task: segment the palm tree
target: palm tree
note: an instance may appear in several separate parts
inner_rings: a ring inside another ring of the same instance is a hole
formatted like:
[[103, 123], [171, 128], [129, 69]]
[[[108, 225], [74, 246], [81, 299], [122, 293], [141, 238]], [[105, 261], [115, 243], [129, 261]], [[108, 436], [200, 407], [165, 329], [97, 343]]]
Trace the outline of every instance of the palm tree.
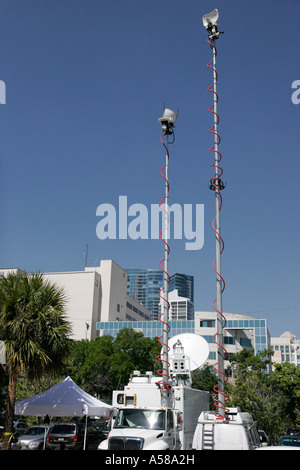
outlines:
[[6, 277], [2, 277], [0, 281], [0, 338], [5, 342], [6, 354], [6, 365], [9, 378], [5, 419], [5, 436], [2, 448], [7, 448], [7, 433], [12, 433], [16, 390], [16, 385], [19, 374], [25, 370], [30, 378], [36, 378], [47, 372], [57, 370], [62, 364], [63, 359], [70, 349], [71, 343], [69, 336], [71, 329], [69, 322], [65, 319], [65, 310], [66, 300], [63, 290], [45, 280], [41, 273], [30, 274], [17, 272], [10, 274]]

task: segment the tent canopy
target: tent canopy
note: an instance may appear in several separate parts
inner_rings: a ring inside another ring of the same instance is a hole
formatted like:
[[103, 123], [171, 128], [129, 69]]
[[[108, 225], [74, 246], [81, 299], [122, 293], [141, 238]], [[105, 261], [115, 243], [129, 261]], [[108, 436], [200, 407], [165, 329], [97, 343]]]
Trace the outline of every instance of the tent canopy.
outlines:
[[81, 416], [86, 415], [91, 416], [108, 417], [113, 407], [95, 398], [84, 391], [68, 376], [61, 382], [44, 392], [33, 397], [20, 401], [16, 402], [15, 407], [15, 415], [40, 416]]

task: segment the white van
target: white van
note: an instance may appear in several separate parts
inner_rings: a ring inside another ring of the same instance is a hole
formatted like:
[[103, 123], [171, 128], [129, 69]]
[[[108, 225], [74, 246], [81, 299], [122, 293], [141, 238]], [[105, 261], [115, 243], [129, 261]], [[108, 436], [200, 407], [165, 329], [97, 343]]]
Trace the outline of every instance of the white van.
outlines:
[[241, 412], [239, 408], [230, 408], [225, 420], [216, 419], [215, 411], [205, 411], [200, 414], [194, 435], [192, 448], [196, 450], [251, 450], [261, 446], [260, 438], [257, 431], [256, 424], [249, 413]]

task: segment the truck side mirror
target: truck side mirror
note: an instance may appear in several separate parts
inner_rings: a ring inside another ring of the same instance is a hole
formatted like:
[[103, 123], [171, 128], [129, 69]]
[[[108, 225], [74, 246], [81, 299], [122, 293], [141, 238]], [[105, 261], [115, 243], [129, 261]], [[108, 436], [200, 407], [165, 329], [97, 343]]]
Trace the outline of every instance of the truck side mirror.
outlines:
[[177, 430], [180, 431], [182, 430], [183, 420], [182, 415], [183, 414], [179, 412], [177, 415]]

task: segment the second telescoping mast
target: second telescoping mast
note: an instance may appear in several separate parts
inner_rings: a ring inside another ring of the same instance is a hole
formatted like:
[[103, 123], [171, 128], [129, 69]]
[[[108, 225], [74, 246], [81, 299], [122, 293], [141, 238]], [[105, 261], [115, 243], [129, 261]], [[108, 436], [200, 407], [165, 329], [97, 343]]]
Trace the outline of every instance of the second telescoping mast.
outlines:
[[219, 149], [220, 137], [218, 133], [218, 129], [219, 117], [217, 111], [218, 96], [217, 91], [217, 81], [218, 75], [216, 69], [216, 60], [217, 52], [215, 44], [221, 33], [218, 29], [217, 21], [219, 17], [218, 10], [216, 9], [211, 12], [203, 16], [203, 24], [208, 32], [209, 36], [207, 41], [211, 46], [213, 53], [213, 59], [207, 66], [213, 70], [213, 85], [208, 90], [213, 92], [214, 102], [213, 106], [208, 110], [213, 113], [214, 119], [214, 126], [209, 130], [214, 136], [214, 147], [210, 149], [214, 154], [214, 163], [210, 166], [214, 167], [214, 177], [210, 181], [210, 189], [214, 190], [215, 196], [215, 217], [212, 225], [216, 235], [216, 258], [212, 267], [216, 273], [216, 298], [213, 303], [213, 307], [217, 313], [217, 332], [213, 339], [218, 347], [218, 360], [217, 364], [218, 380], [218, 384], [214, 389], [218, 396], [216, 404], [217, 409], [216, 416], [219, 419], [224, 419], [226, 414], [226, 408], [225, 379], [228, 380], [224, 370], [224, 359], [228, 355], [224, 347], [223, 331], [226, 321], [222, 312], [222, 295], [225, 285], [223, 277], [221, 275], [221, 256], [224, 246], [223, 240], [221, 236], [220, 219], [220, 212], [222, 205], [222, 199], [221, 192], [225, 186], [221, 178], [223, 171], [220, 166], [221, 155]]

